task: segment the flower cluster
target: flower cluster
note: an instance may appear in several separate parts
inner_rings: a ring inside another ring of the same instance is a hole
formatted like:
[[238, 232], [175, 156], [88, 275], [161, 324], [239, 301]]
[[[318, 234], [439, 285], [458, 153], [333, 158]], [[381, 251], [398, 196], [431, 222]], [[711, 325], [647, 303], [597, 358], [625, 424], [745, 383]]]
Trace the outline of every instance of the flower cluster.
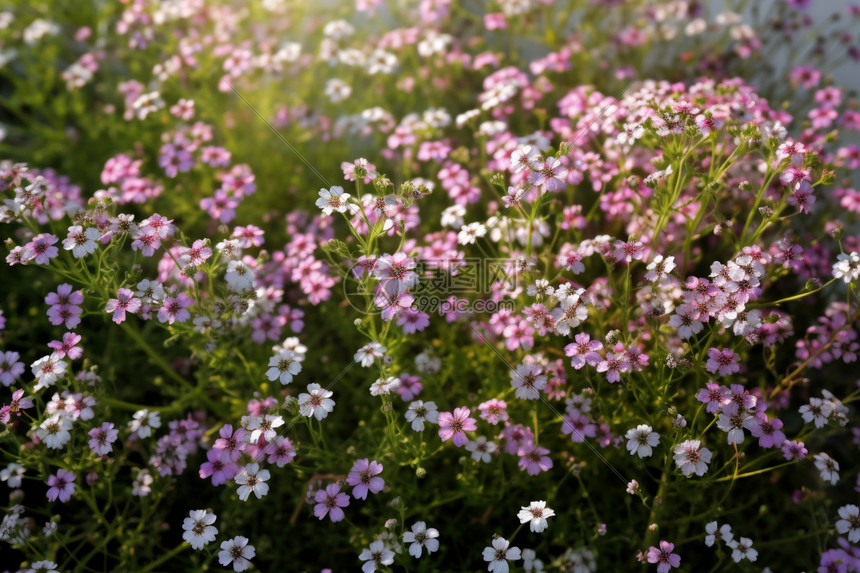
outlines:
[[[55, 0], [33, 0], [26, 8], [0, 9], [0, 76], [8, 87], [0, 101], [0, 219], [8, 264], [0, 284], [0, 481], [9, 493], [0, 519], [0, 551], [18, 571], [175, 569], [362, 570], [598, 571], [646, 567], [659, 572], [759, 566], [774, 570], [860, 571], [859, 386], [853, 368], [860, 350], [860, 193], [857, 96], [826, 75], [829, 61], [860, 60], [856, 36], [860, 8], [824, 20], [809, 0], [778, 0], [768, 14], [737, 0], [712, 13], [697, 2], [498, 0], [478, 5], [441, 0], [401, 3], [366, 0], [336, 7], [268, 0], [256, 4], [131, 0], [73, 18]], [[822, 37], [813, 47], [797, 44], [807, 31]], [[289, 531], [284, 542], [266, 531]]]

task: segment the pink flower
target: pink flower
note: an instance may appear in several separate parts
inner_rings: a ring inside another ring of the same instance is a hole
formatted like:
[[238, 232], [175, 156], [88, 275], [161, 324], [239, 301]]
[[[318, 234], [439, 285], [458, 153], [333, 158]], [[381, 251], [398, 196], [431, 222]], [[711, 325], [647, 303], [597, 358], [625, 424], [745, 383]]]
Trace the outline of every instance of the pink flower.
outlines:
[[605, 358], [597, 364], [596, 369], [599, 372], [606, 372], [606, 378], [610, 383], [619, 382], [621, 372], [630, 372], [631, 364], [627, 361], [626, 353], [620, 353], [616, 354], [608, 351]]
[[71, 360], [74, 360], [81, 357], [84, 350], [76, 345], [81, 341], [81, 336], [72, 332], [66, 332], [63, 336], [62, 342], [55, 340], [49, 343], [48, 346], [53, 349], [55, 354], [61, 359], [67, 357]]
[[9, 423], [13, 414], [17, 417], [21, 415], [21, 410], [31, 408], [34, 406], [32, 399], [28, 397], [24, 397], [24, 389], [18, 389], [13, 392], [10, 404], [4, 405], [0, 410], [0, 423], [7, 424]]
[[676, 568], [680, 566], [680, 556], [672, 552], [674, 548], [674, 544], [664, 541], [660, 541], [659, 548], [651, 546], [646, 554], [646, 558], [649, 563], [658, 564], [657, 569], [658, 573], [666, 573], [672, 568]]
[[267, 444], [262, 452], [268, 456], [267, 463], [279, 465], [277, 467], [282, 467], [293, 460], [296, 455], [296, 450], [291, 440], [282, 436], [278, 436], [272, 443]]
[[562, 190], [566, 185], [565, 179], [568, 172], [567, 168], [563, 166], [558, 158], [548, 158], [542, 162], [538, 170], [530, 172], [528, 178], [530, 183], [536, 186], [544, 186], [547, 192], [557, 192]]
[[238, 239], [241, 248], [245, 249], [262, 246], [264, 233], [262, 229], [252, 225], [246, 226], [237, 226], [234, 230], [231, 236]]
[[485, 420], [494, 425], [498, 424], [500, 422], [506, 422], [509, 418], [508, 414], [506, 410], [507, 406], [506, 402], [496, 399], [492, 399], [479, 405], [480, 417]]
[[477, 423], [475, 419], [470, 417], [470, 409], [463, 407], [455, 408], [453, 414], [450, 412], [443, 412], [439, 414], [439, 422], [440, 428], [438, 432], [440, 438], [444, 441], [451, 439], [456, 447], [461, 447], [469, 440], [464, 432], [477, 430]]
[[365, 458], [356, 461], [353, 466], [347, 477], [347, 482], [350, 486], [354, 486], [353, 492], [353, 497], [364, 500], [367, 498], [368, 492], [376, 494], [384, 488], [384, 479], [377, 476], [383, 471], [383, 466], [375, 461], [370, 461]]
[[385, 321], [389, 321], [396, 317], [401, 311], [410, 308], [414, 301], [413, 295], [400, 291], [389, 291], [381, 285], [377, 290], [377, 296], [375, 297], [374, 304], [381, 309], [381, 318]]
[[74, 473], [68, 471], [60, 468], [55, 475], [50, 475], [46, 484], [50, 486], [47, 495], [48, 500], [52, 502], [58, 500], [64, 503], [68, 501], [75, 490], [75, 486], [74, 481], [76, 477]]
[[719, 372], [719, 376], [726, 376], [738, 372], [740, 368], [737, 362], [737, 357], [731, 349], [724, 349], [710, 348], [707, 353], [708, 359], [705, 367], [708, 372], [715, 373]]
[[211, 483], [216, 486], [225, 484], [227, 480], [231, 480], [239, 473], [240, 469], [238, 465], [221, 456], [222, 452], [213, 448], [207, 452], [207, 462], [203, 463], [199, 470], [199, 476], [204, 479], [211, 476]]
[[111, 444], [117, 440], [118, 430], [114, 429], [114, 424], [109, 422], [104, 422], [101, 426], [92, 429], [87, 433], [91, 438], [88, 443], [92, 451], [98, 455], [102, 456], [106, 455], [112, 451]]
[[25, 245], [24, 257], [36, 263], [45, 265], [49, 264], [50, 259], [55, 258], [58, 254], [58, 248], [53, 246], [58, 240], [56, 236], [46, 233], [42, 233], [35, 236], [30, 242]]
[[348, 495], [340, 491], [340, 486], [336, 483], [332, 483], [327, 486], [325, 490], [318, 490], [315, 494], [314, 499], [316, 503], [314, 510], [314, 514], [318, 519], [323, 520], [328, 514], [332, 522], [337, 522], [342, 520], [345, 516], [344, 512], [342, 508], [349, 506], [349, 499]]
[[565, 354], [571, 358], [571, 366], [578, 370], [587, 364], [591, 366], [595, 366], [600, 362], [601, 358], [599, 353], [603, 348], [602, 342], [595, 340], [591, 340], [589, 334], [585, 333], [579, 333], [574, 338], [575, 342], [567, 345], [564, 350]]
[[126, 312], [135, 313], [141, 308], [141, 301], [135, 297], [134, 292], [125, 288], [120, 288], [117, 295], [117, 299], [109, 299], [105, 308], [106, 312], [113, 313], [112, 320], [117, 324], [122, 323], [126, 318]]

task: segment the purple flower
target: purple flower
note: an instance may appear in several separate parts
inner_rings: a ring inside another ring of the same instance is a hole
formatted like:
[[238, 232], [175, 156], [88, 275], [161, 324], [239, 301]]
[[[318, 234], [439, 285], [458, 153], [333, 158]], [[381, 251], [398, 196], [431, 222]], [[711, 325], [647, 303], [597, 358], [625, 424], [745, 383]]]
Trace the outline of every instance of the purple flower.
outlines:
[[74, 473], [67, 471], [63, 469], [59, 469], [55, 475], [50, 475], [46, 484], [50, 486], [47, 495], [48, 500], [52, 502], [58, 500], [64, 503], [68, 501], [75, 490], [75, 484], [73, 483], [76, 477]]
[[24, 363], [19, 360], [20, 356], [19, 352], [9, 351], [4, 352], [0, 351], [0, 382], [5, 386], [9, 386], [18, 379], [25, 369]]
[[112, 451], [112, 443], [116, 441], [118, 434], [118, 430], [114, 429], [114, 424], [109, 422], [104, 422], [101, 426], [92, 429], [87, 433], [91, 438], [88, 443], [92, 451], [98, 455], [102, 456], [106, 455]]
[[370, 461], [365, 458], [356, 461], [353, 466], [347, 477], [347, 482], [350, 486], [354, 486], [353, 492], [353, 497], [364, 500], [367, 498], [368, 492], [376, 494], [384, 488], [384, 479], [377, 476], [383, 471], [383, 466], [375, 461]]
[[518, 464], [521, 470], [525, 471], [530, 475], [536, 475], [543, 471], [547, 471], [553, 467], [553, 463], [551, 459], [548, 455], [550, 453], [548, 449], [538, 446], [533, 442], [526, 443], [517, 453], [520, 457]]
[[318, 490], [315, 494], [314, 500], [316, 504], [314, 508], [314, 514], [318, 519], [323, 520], [328, 514], [332, 522], [337, 522], [342, 520], [345, 516], [344, 512], [342, 508], [349, 506], [349, 499], [348, 495], [340, 491], [340, 486], [336, 483], [332, 483], [327, 486], [325, 490]]
[[674, 544], [664, 541], [660, 541], [659, 548], [651, 546], [646, 554], [646, 558], [649, 563], [658, 564], [657, 573], [666, 573], [672, 568], [676, 568], [680, 566], [680, 556], [672, 552], [674, 548]]
[[[105, 308], [106, 312], [113, 313], [112, 320], [117, 324], [122, 323], [126, 318], [126, 312], [135, 313], [141, 308], [141, 301], [135, 297], [134, 292], [125, 288], [119, 288], [116, 299], [109, 299]], [[159, 313], [159, 320], [162, 314]]]
[[157, 315], [160, 322], [171, 324], [175, 322], [184, 322], [190, 318], [190, 313], [185, 309], [195, 302], [184, 293], [180, 293], [175, 297], [165, 297]]

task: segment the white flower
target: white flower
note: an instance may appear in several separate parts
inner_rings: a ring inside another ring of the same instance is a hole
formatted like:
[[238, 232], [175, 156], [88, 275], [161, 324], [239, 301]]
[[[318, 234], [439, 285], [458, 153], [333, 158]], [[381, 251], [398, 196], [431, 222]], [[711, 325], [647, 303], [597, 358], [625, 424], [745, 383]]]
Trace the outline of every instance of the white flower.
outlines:
[[438, 419], [439, 413], [436, 405], [433, 401], [425, 402], [419, 400], [411, 402], [405, 415], [406, 420], [411, 423], [411, 426], [414, 431], [423, 431], [425, 421], [429, 423], [438, 423]]
[[255, 445], [261, 436], [268, 442], [272, 442], [277, 435], [275, 429], [283, 425], [284, 421], [283, 417], [279, 415], [265, 415], [263, 416], [242, 416], [242, 422], [245, 428], [251, 431], [248, 442]]
[[293, 336], [287, 338], [279, 345], [274, 345], [272, 348], [273, 352], [279, 352], [283, 350], [288, 350], [293, 352], [296, 360], [300, 362], [304, 361], [306, 357], [307, 347], [300, 342], [298, 338]]
[[267, 378], [271, 381], [278, 380], [282, 385], [286, 385], [292, 382], [294, 375], [296, 375], [303, 369], [294, 352], [290, 350], [282, 350], [271, 357], [268, 364], [269, 368], [266, 373]]
[[237, 239], [226, 239], [216, 244], [216, 250], [227, 258], [230, 259], [237, 259], [241, 254], [241, 247]]
[[464, 206], [457, 204], [445, 208], [441, 215], [441, 225], [444, 227], [449, 227], [455, 230], [459, 230], [464, 224], [464, 217], [466, 214], [466, 210]]
[[324, 93], [329, 99], [330, 103], [338, 103], [348, 98], [352, 94], [352, 89], [348, 84], [341, 80], [336, 78], [332, 78], [327, 81], [324, 91]]
[[498, 451], [498, 447], [496, 443], [492, 441], [488, 441], [485, 436], [479, 436], [476, 440], [467, 442], [465, 449], [471, 453], [471, 456], [474, 461], [481, 461], [488, 464], [491, 460], [493, 454]]
[[8, 487], [14, 489], [20, 487], [25, 470], [24, 467], [16, 463], [11, 463], [2, 470], [0, 470], [0, 481], [7, 482]]
[[403, 533], [403, 543], [410, 544], [409, 549], [409, 554], [416, 558], [421, 558], [423, 548], [427, 549], [428, 554], [432, 553], [438, 550], [439, 546], [438, 538], [439, 534], [438, 530], [431, 528], [427, 528], [425, 522], [419, 521], [412, 525], [411, 530]]
[[343, 191], [343, 187], [339, 186], [334, 186], [329, 189], [320, 189], [319, 194], [319, 198], [316, 202], [316, 206], [321, 209], [325, 215], [331, 215], [333, 212], [344, 213], [348, 210], [353, 214], [356, 210], [356, 206], [347, 202], [351, 196]]
[[433, 353], [432, 349], [428, 349], [418, 354], [415, 358], [416, 369], [425, 374], [432, 375], [438, 372], [441, 368], [441, 359]]
[[[541, 573], [544, 569], [544, 564], [542, 560], [536, 558], [536, 552], [532, 549], [522, 549], [523, 567], [527, 573], [535, 572], [536, 573]], [[584, 569], [574, 568], [575, 573], [589, 573], [593, 570], [587, 568]]]
[[757, 550], [752, 549], [752, 540], [748, 538], [742, 537], [738, 541], [733, 540], [727, 543], [727, 546], [733, 550], [732, 554], [732, 558], [735, 562], [739, 562], [745, 558], [752, 562], [756, 561], [757, 557]]
[[624, 123], [623, 128], [616, 137], [618, 143], [623, 145], [626, 144], [634, 144], [637, 139], [641, 138], [645, 131], [644, 127], [640, 124], [632, 123]]
[[350, 36], [355, 32], [355, 28], [347, 21], [341, 19], [339, 20], [333, 20], [326, 23], [323, 29], [323, 34], [327, 37], [337, 40], [344, 39]]
[[519, 173], [525, 170], [538, 171], [541, 163], [543, 159], [538, 149], [530, 145], [523, 145], [514, 150], [511, 156], [511, 169], [512, 173]]
[[314, 383], [307, 386], [308, 393], [300, 393], [298, 400], [300, 414], [309, 417], [314, 416], [319, 420], [324, 419], [329, 413], [333, 411], [335, 401], [331, 399], [333, 392], [322, 388], [319, 384]]
[[846, 254], [842, 253], [837, 256], [837, 261], [832, 268], [833, 276], [837, 279], [842, 279], [846, 284], [856, 280], [860, 277], [860, 254], [853, 252]]
[[216, 514], [203, 510], [191, 510], [188, 517], [184, 519], [183, 526], [184, 531], [183, 535], [183, 539], [190, 544], [193, 549], [199, 550], [209, 543], [214, 541], [218, 532], [217, 528], [212, 525], [216, 520]]
[[251, 565], [250, 561], [255, 555], [255, 550], [254, 546], [248, 544], [249, 540], [245, 537], [241, 536], [237, 536], [232, 539], [221, 543], [221, 551], [218, 553], [219, 563], [223, 566], [233, 565], [234, 571], [239, 572], [243, 571]]
[[557, 332], [563, 336], [568, 336], [572, 328], [579, 326], [582, 322], [588, 318], [588, 308], [584, 301], [580, 300], [583, 289], [578, 290], [562, 298], [560, 303], [560, 307], [553, 309], [551, 315], [556, 324], [555, 327]]
[[383, 541], [377, 540], [370, 544], [369, 548], [364, 549], [358, 557], [365, 562], [362, 566], [363, 573], [372, 573], [380, 566], [393, 564], [395, 555], [394, 552], [386, 548]]
[[373, 365], [375, 358], [381, 358], [386, 351], [386, 348], [378, 343], [374, 342], [361, 347], [354, 355], [354, 360], [363, 367], [369, 367]]
[[22, 570], [21, 569], [22, 573], [59, 573], [58, 566], [55, 562], [47, 560], [42, 560], [31, 563], [29, 569]]
[[483, 551], [483, 557], [485, 561], [489, 562], [488, 569], [491, 573], [508, 573], [509, 569], [508, 561], [515, 561], [520, 559], [521, 553], [519, 547], [509, 547], [509, 542], [502, 537], [496, 537], [492, 542], [491, 546], [485, 547]]
[[164, 288], [160, 282], [144, 279], [137, 284], [136, 296], [145, 304], [151, 304], [164, 298], [165, 294]]
[[546, 502], [542, 500], [538, 501], [532, 501], [528, 507], [522, 507], [517, 515], [521, 524], [530, 523], [530, 532], [542, 533], [548, 527], [547, 518], [554, 516], [555, 512], [546, 506]]
[[799, 412], [806, 423], [814, 422], [815, 428], [821, 428], [826, 424], [833, 410], [832, 403], [818, 398], [811, 398], [808, 405], [804, 405], [799, 408]]
[[377, 396], [388, 395], [400, 385], [400, 380], [395, 377], [389, 377], [386, 379], [379, 379], [371, 385], [370, 392], [371, 396]]
[[140, 438], [146, 438], [152, 435], [152, 430], [161, 427], [161, 420], [158, 412], [151, 412], [145, 409], [142, 409], [135, 412], [133, 416], [133, 420], [128, 423], [130, 430]]
[[239, 293], [253, 289], [255, 274], [249, 267], [242, 262], [237, 260], [231, 260], [228, 265], [225, 277], [229, 287], [233, 291]]
[[826, 453], [822, 453], [814, 455], [815, 467], [819, 470], [822, 480], [830, 482], [832, 485], [836, 485], [839, 479], [839, 474], [838, 472], [840, 468], [838, 463]]
[[238, 496], [242, 501], [246, 501], [251, 493], [253, 492], [256, 496], [259, 499], [268, 493], [269, 486], [264, 482], [270, 478], [270, 472], [265, 469], [260, 469], [258, 463], [253, 463], [246, 466], [235, 478], [235, 482], [241, 486], [237, 489]]
[[641, 458], [652, 456], [652, 448], [657, 446], [659, 442], [659, 434], [653, 432], [651, 426], [643, 424], [627, 431], [625, 435], [628, 441], [627, 448], [631, 455], [637, 455]]
[[709, 547], [713, 546], [715, 542], [720, 540], [726, 543], [730, 543], [733, 539], [733, 534], [731, 531], [731, 527], [728, 523], [718, 527], [717, 521], [712, 521], [706, 525], [705, 529], [707, 534], [704, 542]]
[[458, 234], [458, 243], [462, 245], [474, 244], [477, 238], [482, 237], [486, 235], [487, 229], [483, 224], [475, 222], [466, 225], [462, 227]]
[[41, 19], [36, 19], [23, 30], [22, 37], [23, 41], [29, 45], [33, 45], [46, 35], [56, 35], [60, 33], [61, 29], [59, 25], [53, 22]]
[[381, 49], [375, 49], [369, 56], [367, 62], [367, 71], [370, 75], [383, 74], [389, 74], [393, 72], [398, 63], [396, 56]]
[[836, 522], [835, 527], [840, 534], [848, 534], [848, 539], [850, 543], [857, 543], [860, 539], [860, 509], [857, 505], [849, 504], [839, 508], [838, 515], [842, 518]]
[[540, 391], [547, 385], [547, 377], [542, 374], [542, 369], [539, 365], [533, 364], [521, 364], [509, 372], [512, 387], [516, 389], [516, 397], [522, 399], [527, 399], [532, 400], [540, 398]]
[[62, 243], [65, 250], [71, 250], [74, 258], [80, 258], [95, 251], [98, 246], [96, 242], [101, 236], [100, 231], [94, 227], [90, 227], [85, 230], [80, 226], [75, 225], [68, 228], [68, 233], [67, 237]]
[[133, 487], [132, 492], [132, 496], [144, 497], [148, 496], [151, 491], [151, 484], [153, 483], [154, 479], [150, 473], [146, 470], [139, 470], [132, 484]]
[[35, 391], [54, 385], [58, 378], [65, 373], [67, 365], [65, 361], [57, 359], [53, 353], [52, 355], [42, 357], [31, 365], [31, 371], [36, 378], [37, 382], [33, 389]]
[[55, 449], [61, 449], [71, 438], [69, 430], [72, 428], [72, 422], [67, 418], [56, 415], [49, 418], [42, 423], [36, 433], [39, 438], [48, 448]]
[[146, 118], [151, 113], [153, 113], [161, 109], [165, 106], [165, 104], [158, 91], [153, 91], [153, 92], [142, 94], [133, 102], [132, 107], [135, 112], [135, 117], [142, 120]]
[[554, 289], [549, 283], [549, 281], [545, 279], [538, 279], [535, 283], [528, 286], [527, 291], [528, 296], [534, 297], [539, 296], [543, 297], [553, 295]]
[[699, 476], [704, 475], [708, 469], [708, 464], [711, 460], [712, 453], [706, 448], [702, 448], [700, 440], [687, 440], [677, 445], [674, 450], [674, 460], [686, 477], [694, 473]]
[[646, 268], [648, 272], [646, 273], [645, 278], [647, 281], [652, 282], [662, 281], [675, 268], [674, 257], [672, 256], [664, 258], [662, 255], [656, 255], [652, 262], [648, 264]]

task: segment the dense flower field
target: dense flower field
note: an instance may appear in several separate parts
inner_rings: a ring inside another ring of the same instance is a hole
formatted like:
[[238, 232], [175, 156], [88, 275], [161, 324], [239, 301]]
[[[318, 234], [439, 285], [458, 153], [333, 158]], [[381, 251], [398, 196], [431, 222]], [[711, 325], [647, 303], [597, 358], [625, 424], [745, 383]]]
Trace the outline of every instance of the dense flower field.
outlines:
[[365, 0], [315, 3], [290, 0], [16, 0], [0, 13], [0, 231], [6, 247], [0, 289], [0, 570], [17, 571], [565, 571], [781, 571], [860, 572], [860, 430], [856, 414], [860, 268], [859, 101], [830, 76], [838, 65], [860, 66], [860, 5], [825, 19], [816, 10], [828, 0], [698, 2], [693, 0]]

